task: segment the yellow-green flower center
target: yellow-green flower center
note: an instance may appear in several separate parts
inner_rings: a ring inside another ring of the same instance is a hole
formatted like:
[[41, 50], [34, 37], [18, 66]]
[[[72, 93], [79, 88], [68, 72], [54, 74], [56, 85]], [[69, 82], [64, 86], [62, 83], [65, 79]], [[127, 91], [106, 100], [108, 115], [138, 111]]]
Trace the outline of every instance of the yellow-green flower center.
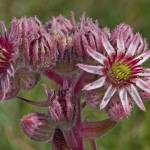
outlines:
[[117, 79], [118, 80], [125, 80], [129, 77], [131, 73], [131, 68], [126, 64], [121, 62], [117, 62], [113, 64], [111, 70], [111, 75], [112, 77]]

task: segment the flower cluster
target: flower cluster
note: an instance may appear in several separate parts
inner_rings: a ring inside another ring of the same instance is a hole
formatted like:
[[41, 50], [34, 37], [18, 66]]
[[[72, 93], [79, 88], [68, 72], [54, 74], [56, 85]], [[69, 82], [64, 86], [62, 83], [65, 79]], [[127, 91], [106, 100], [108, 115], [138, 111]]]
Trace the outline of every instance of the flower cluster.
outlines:
[[[113, 127], [117, 122], [129, 116], [135, 103], [141, 110], [145, 111], [144, 100], [150, 98], [150, 69], [143, 66], [143, 63], [150, 58], [150, 50], [148, 50], [148, 45], [146, 41], [140, 34], [135, 32], [129, 25], [122, 23], [115, 27], [112, 31], [106, 27], [99, 26], [98, 22], [83, 15], [78, 22], [73, 15], [68, 19], [61, 15], [54, 17], [45, 24], [41, 23], [39, 19], [35, 17], [28, 18], [24, 17], [17, 19], [13, 19], [8, 30], [3, 22], [0, 23], [1, 28], [0, 41], [0, 100], [7, 100], [15, 97], [29, 104], [39, 107], [47, 108], [48, 114], [39, 112], [29, 114], [22, 118], [21, 125], [25, 133], [33, 140], [52, 143], [54, 149], [78, 149], [83, 150], [83, 139], [93, 140], [92, 143], [94, 143], [95, 138], [104, 134], [108, 129]], [[32, 101], [22, 97], [18, 96], [20, 89], [30, 90], [36, 85], [42, 76], [45, 76], [56, 83], [53, 90], [48, 88], [48, 83], [45, 83], [44, 88], [47, 99], [43, 101]], [[103, 111], [107, 113], [109, 118], [103, 121], [89, 122], [83, 121], [82, 116], [82, 111], [86, 105], [90, 106]]]

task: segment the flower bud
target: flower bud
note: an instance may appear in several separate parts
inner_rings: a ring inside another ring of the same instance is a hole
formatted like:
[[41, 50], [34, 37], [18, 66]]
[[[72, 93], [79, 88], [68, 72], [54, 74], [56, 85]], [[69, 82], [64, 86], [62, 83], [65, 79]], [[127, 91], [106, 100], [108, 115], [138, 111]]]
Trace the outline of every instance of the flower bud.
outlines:
[[73, 45], [74, 27], [72, 23], [72, 20], [70, 20], [60, 15], [61, 16], [54, 17], [47, 23], [46, 27], [47, 31], [49, 34], [54, 39], [57, 46], [57, 63], [55, 68], [58, 72], [65, 73], [71, 72], [75, 70], [75, 65], [77, 60]]
[[52, 124], [50, 123], [47, 115], [40, 113], [31, 113], [26, 116], [22, 118], [21, 125], [23, 129], [23, 130], [27, 136], [34, 140], [42, 142], [50, 142], [52, 139], [54, 132], [54, 128]]
[[62, 128], [64, 124], [64, 127], [69, 125], [69, 126], [73, 123], [75, 115], [74, 101], [72, 87], [69, 87], [69, 85], [67, 81], [64, 81], [63, 87], [59, 89], [57, 93], [52, 93], [49, 91], [47, 91], [48, 98], [49, 104], [49, 113], [52, 119]]
[[88, 18], [87, 18], [83, 15], [81, 18], [80, 23], [78, 25], [77, 29], [75, 30], [74, 37], [74, 47], [75, 51], [79, 57], [83, 57], [88, 56], [86, 51], [86, 47], [89, 46], [93, 49], [98, 51], [102, 51], [101, 34], [102, 30], [99, 27], [97, 22], [93, 22], [92, 19]]
[[19, 22], [20, 22], [21, 30], [20, 28], [22, 35], [22, 47], [24, 51], [25, 56], [24, 56], [26, 65], [26, 67], [28, 63], [33, 69], [42, 69], [51, 67], [55, 65], [56, 57], [56, 51], [55, 44], [52, 38], [46, 31], [41, 23], [36, 17], [32, 18], [27, 18], [23, 17], [25, 18], [21, 18]]
[[116, 121], [120, 121], [120, 120], [124, 119], [129, 116], [131, 112], [132, 106], [131, 100], [129, 99], [128, 98], [129, 102], [130, 100], [129, 105], [126, 110], [124, 109], [120, 101], [119, 102], [119, 98], [116, 97], [118, 96], [114, 97], [110, 103], [108, 103], [108, 107], [107, 105], [105, 109], [106, 112], [112, 120]]
[[46, 28], [49, 33], [54, 39], [57, 44], [57, 51], [58, 49], [59, 57], [61, 58], [65, 57], [65, 51], [73, 49], [72, 48], [72, 38], [73, 26], [70, 20], [60, 15], [61, 16], [54, 17], [47, 23]]

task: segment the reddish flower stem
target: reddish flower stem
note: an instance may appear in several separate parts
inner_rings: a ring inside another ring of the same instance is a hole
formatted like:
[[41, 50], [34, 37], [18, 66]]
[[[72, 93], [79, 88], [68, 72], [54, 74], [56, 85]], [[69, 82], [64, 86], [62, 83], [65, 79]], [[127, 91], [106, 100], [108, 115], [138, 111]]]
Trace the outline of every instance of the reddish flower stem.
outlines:
[[78, 144], [78, 150], [83, 150], [83, 138], [81, 134], [82, 127], [81, 120], [81, 111], [80, 102], [80, 98], [77, 98], [77, 110], [78, 108], [77, 114], [77, 118], [75, 126], [73, 129], [73, 131], [76, 136], [76, 137]]

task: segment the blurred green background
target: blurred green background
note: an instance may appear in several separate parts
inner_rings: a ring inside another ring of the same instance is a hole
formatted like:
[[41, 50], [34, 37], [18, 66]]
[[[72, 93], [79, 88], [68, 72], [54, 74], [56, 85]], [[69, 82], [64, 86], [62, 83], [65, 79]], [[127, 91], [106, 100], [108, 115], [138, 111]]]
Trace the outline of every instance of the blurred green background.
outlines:
[[[135, 30], [140, 32], [147, 40], [150, 44], [150, 0], [0, 0], [0, 20], [4, 20], [8, 24], [12, 17], [28, 16], [32, 16], [36, 15], [44, 22], [51, 18], [53, 15], [57, 15], [62, 14], [69, 17], [70, 11], [74, 11], [77, 17], [81, 15], [84, 11], [89, 16], [93, 18], [98, 20], [100, 24], [105, 25], [112, 28], [121, 22], [126, 22], [133, 26]], [[134, 108], [130, 117], [125, 120], [121, 121], [116, 127], [107, 134], [101, 138], [97, 139], [98, 149], [101, 150], [150, 150], [150, 102], [147, 101], [145, 104], [148, 112], [142, 112], [138, 109]], [[22, 116], [30, 112], [38, 110], [30, 106], [24, 104], [18, 101], [14, 100], [15, 101], [3, 102], [0, 105], [0, 150], [49, 150], [49, 145], [32, 141], [24, 135], [20, 127], [20, 120]], [[37, 87], [31, 92], [25, 91], [21, 91], [20, 94], [24, 96], [35, 100], [43, 97], [39, 91], [42, 90], [41, 87]], [[87, 108], [84, 113], [86, 119], [90, 120], [97, 119], [101, 119], [104, 117], [98, 111], [96, 112], [91, 109]], [[42, 109], [37, 111], [43, 111]]]

